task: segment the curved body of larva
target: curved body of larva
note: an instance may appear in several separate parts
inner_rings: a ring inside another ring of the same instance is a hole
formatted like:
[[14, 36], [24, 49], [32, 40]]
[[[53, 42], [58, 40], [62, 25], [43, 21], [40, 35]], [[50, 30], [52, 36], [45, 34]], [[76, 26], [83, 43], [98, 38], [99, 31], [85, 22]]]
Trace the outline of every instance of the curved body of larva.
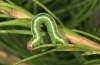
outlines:
[[32, 19], [31, 28], [31, 29], [33, 36], [33, 37], [32, 41], [28, 43], [28, 48], [31, 48], [31, 50], [33, 46], [36, 46], [42, 43], [44, 43], [42, 36], [41, 28], [41, 24], [44, 23], [46, 25], [48, 33], [50, 36], [52, 43], [56, 44], [54, 43], [60, 43], [67, 44], [68, 42], [58, 31], [57, 26], [54, 19], [48, 14], [44, 13], [41, 13], [37, 15]]

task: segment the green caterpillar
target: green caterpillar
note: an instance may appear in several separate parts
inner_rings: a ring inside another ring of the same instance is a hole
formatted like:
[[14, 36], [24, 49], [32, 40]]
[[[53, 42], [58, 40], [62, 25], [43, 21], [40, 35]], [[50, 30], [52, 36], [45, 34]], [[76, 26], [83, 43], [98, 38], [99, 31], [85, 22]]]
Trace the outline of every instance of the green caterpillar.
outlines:
[[57, 26], [54, 19], [48, 14], [44, 13], [41, 13], [37, 15], [32, 19], [31, 25], [31, 29], [33, 36], [32, 40], [29, 42], [28, 42], [27, 46], [31, 51], [32, 49], [32, 48], [42, 43], [44, 43], [42, 36], [41, 28], [41, 24], [44, 23], [46, 25], [48, 34], [50, 35], [51, 40], [53, 44], [58, 43], [63, 43], [65, 46], [68, 42], [58, 31]]

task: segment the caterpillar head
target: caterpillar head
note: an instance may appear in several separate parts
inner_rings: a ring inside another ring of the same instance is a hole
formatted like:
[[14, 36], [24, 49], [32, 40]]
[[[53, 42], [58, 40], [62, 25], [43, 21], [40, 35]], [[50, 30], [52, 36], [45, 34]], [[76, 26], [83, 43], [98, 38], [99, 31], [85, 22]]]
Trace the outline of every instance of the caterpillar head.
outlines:
[[33, 48], [31, 43], [30, 40], [27, 44], [27, 48], [31, 51], [32, 51], [32, 47]]

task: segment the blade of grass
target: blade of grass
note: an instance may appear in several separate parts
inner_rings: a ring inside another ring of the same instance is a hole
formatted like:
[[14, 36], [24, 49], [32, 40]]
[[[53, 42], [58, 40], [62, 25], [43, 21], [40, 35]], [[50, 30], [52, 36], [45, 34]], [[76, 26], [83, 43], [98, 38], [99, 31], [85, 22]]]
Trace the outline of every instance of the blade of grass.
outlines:
[[25, 34], [32, 35], [31, 31], [25, 30], [0, 30], [0, 33], [6, 33], [19, 34]]
[[96, 36], [89, 33], [84, 32], [79, 30], [74, 30], [76, 29], [72, 30], [75, 31], [75, 32], [83, 34], [93, 38], [99, 41], [100, 41], [100, 38]]
[[26, 23], [21, 22], [23, 21], [17, 20], [11, 20], [9, 21], [1, 22], [0, 25], [0, 27], [7, 26], [21, 26], [31, 28], [29, 27], [31, 26]]
[[3, 1], [0, 3], [1, 6], [9, 7], [20, 11], [23, 12], [31, 17], [34, 17], [34, 15], [22, 8], [14, 4], [10, 4]]
[[34, 59], [36, 58], [44, 55], [55, 51], [55, 49], [51, 50], [41, 53], [34, 55], [25, 59], [19, 61], [14, 64], [15, 65], [17, 65], [21, 63], [29, 60]]
[[12, 18], [14, 17], [4, 14], [0, 14], [0, 18]]
[[92, 60], [85, 63], [85, 65], [100, 65], [100, 59], [94, 59], [96, 60]]
[[58, 17], [53, 14], [49, 9], [37, 0], [31, 0], [33, 1], [39, 5], [43, 8], [55, 18], [58, 22], [58, 24], [59, 22], [61, 26], [64, 26]]
[[82, 54], [83, 56], [90, 55], [99, 54], [100, 56], [100, 50], [96, 50], [98, 51], [89, 51]]

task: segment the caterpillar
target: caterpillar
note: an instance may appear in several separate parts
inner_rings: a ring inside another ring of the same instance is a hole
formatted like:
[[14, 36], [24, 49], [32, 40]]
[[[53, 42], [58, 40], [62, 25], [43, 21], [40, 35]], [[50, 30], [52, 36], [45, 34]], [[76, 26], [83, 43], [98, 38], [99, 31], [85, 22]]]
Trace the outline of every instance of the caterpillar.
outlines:
[[42, 43], [44, 43], [42, 36], [41, 27], [42, 23], [45, 24], [46, 28], [47, 26], [47, 31], [50, 37], [53, 44], [58, 43], [63, 43], [65, 45], [69, 42], [65, 39], [66, 38], [62, 36], [58, 31], [58, 29], [54, 19], [52, 18], [53, 17], [46, 13], [41, 13], [39, 14], [38, 14], [32, 19], [31, 24], [31, 29], [33, 36], [33, 37], [30, 42], [27, 43], [27, 45], [28, 49], [32, 50], [32, 48]]

